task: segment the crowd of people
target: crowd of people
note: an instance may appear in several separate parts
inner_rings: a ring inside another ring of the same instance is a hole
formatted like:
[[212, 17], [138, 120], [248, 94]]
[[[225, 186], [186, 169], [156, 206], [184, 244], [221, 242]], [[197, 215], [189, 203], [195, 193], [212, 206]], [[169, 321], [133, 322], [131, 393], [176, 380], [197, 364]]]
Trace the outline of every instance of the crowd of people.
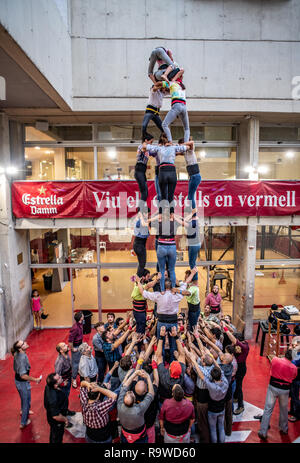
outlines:
[[[220, 312], [213, 314], [208, 303], [193, 326], [186, 312], [178, 312], [170, 323], [161, 321], [161, 317], [167, 316], [160, 310], [165, 306], [162, 299], [176, 305], [184, 296], [181, 283], [174, 293], [171, 288], [171, 282], [167, 277], [165, 295], [145, 290], [137, 276], [137, 286], [145, 296], [157, 297], [157, 314], [149, 313], [144, 334], [137, 332], [137, 324], [130, 311], [125, 318], [116, 319], [113, 313], [108, 314], [107, 323], [99, 322], [94, 326], [95, 331], [91, 345], [83, 341], [83, 313], [75, 313], [75, 322], [69, 333], [68, 343], [61, 342], [56, 346], [57, 356], [53, 370], [47, 377], [44, 392], [44, 405], [50, 429], [50, 443], [62, 443], [65, 428], [73, 427], [69, 418], [77, 413], [69, 409], [69, 396], [71, 388], [79, 389], [81, 411], [86, 429], [85, 439], [89, 443], [108, 443], [112, 442], [135, 443], [190, 443], [196, 437], [200, 443], [223, 443], [232, 431], [232, 417], [243, 412], [243, 383], [249, 346], [241, 333], [237, 332], [229, 316], [223, 316]], [[282, 433], [288, 433], [288, 420], [293, 421], [299, 419], [299, 391], [300, 337], [295, 337], [284, 358], [274, 357], [271, 363], [271, 371], [264, 412], [261, 417], [260, 438], [266, 440], [271, 416], [277, 399], [280, 406], [279, 426]], [[25, 341], [19, 340], [13, 345], [15, 380], [16, 386], [21, 398], [21, 430], [30, 423], [31, 405], [30, 382], [41, 383], [41, 378], [30, 377], [30, 364], [26, 353], [29, 346]], [[292, 398], [291, 403], [292, 415], [288, 419], [288, 399], [290, 394]]]
[[[44, 394], [44, 404], [50, 429], [50, 443], [62, 443], [65, 428], [73, 426], [69, 418], [76, 413], [69, 409], [70, 388], [79, 389], [81, 410], [86, 430], [86, 441], [90, 443], [122, 442], [127, 443], [190, 443], [196, 434], [200, 443], [224, 443], [226, 435], [231, 436], [233, 414], [238, 415], [244, 412], [243, 383], [247, 370], [248, 343], [232, 323], [230, 316], [223, 313], [222, 298], [216, 285], [207, 296], [201, 312], [196, 259], [201, 245], [195, 195], [201, 180], [199, 168], [190, 137], [184, 89], [182, 79], [183, 71], [173, 60], [172, 51], [159, 47], [151, 53], [148, 72], [153, 84], [143, 123], [143, 142], [138, 149], [135, 175], [141, 195], [135, 227], [133, 248], [138, 260], [138, 268], [131, 294], [132, 308], [125, 318], [116, 319], [114, 313], [108, 313], [107, 322], [96, 322], [92, 345], [83, 341], [83, 313], [75, 313], [75, 322], [70, 331], [67, 343], [61, 342], [56, 346], [57, 358], [52, 372], [47, 376]], [[299, 420], [299, 382], [296, 377], [299, 360], [300, 344], [296, 342], [296, 358], [288, 351], [285, 358], [273, 361], [265, 409], [261, 421], [260, 437], [266, 440], [270, 417], [277, 397], [280, 404], [280, 430], [288, 432], [287, 400], [292, 383], [294, 387], [293, 418]], [[31, 377], [29, 361], [26, 352], [29, 346], [25, 341], [19, 340], [13, 345], [15, 380], [21, 399], [21, 430], [30, 423], [30, 382], [40, 382], [41, 378]], [[188, 214], [185, 218], [174, 213], [174, 194], [177, 181], [175, 159], [178, 154], [184, 154], [189, 175]], [[178, 225], [187, 228], [189, 267], [182, 282], [177, 280], [175, 270], [177, 253], [175, 236]], [[147, 204], [148, 193], [146, 171], [149, 155], [156, 158], [156, 177], [155, 182], [159, 206], [157, 215], [150, 216]], [[147, 261], [146, 244], [151, 229], [156, 231], [157, 270], [152, 276], [145, 266]], [[184, 124], [184, 138], [174, 146], [169, 126], [178, 115]], [[171, 109], [163, 122], [158, 117], [164, 93], [171, 92]], [[162, 133], [157, 145], [153, 144], [153, 137], [146, 131], [150, 120], [154, 121]], [[41, 310], [39, 297], [36, 292], [33, 296], [33, 311]], [[179, 304], [186, 297], [186, 310], [180, 311]], [[148, 300], [154, 303], [154, 310], [148, 311]], [[154, 72], [156, 61], [160, 67]]]

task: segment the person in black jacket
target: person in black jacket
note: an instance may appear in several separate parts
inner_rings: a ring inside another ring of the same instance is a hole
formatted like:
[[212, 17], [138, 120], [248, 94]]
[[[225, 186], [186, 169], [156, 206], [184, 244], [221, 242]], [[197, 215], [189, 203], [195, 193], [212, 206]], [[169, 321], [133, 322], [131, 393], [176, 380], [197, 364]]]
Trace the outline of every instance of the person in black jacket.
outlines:
[[46, 384], [44, 392], [44, 406], [46, 410], [47, 414], [47, 420], [50, 426], [50, 437], [49, 442], [57, 444], [62, 443], [63, 439], [64, 430], [69, 424], [68, 420], [66, 416], [68, 406], [66, 397], [65, 393], [61, 389], [63, 381], [62, 377], [54, 372], [48, 375], [46, 380]]

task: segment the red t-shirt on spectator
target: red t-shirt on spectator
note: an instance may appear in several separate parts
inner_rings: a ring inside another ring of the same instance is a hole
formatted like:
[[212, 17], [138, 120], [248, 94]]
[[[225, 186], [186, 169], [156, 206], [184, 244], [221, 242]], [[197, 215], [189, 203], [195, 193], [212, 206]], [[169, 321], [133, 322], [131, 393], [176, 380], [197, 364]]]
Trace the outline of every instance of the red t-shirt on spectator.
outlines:
[[292, 362], [285, 358], [282, 358], [274, 357], [271, 362], [271, 369], [270, 373], [272, 377], [291, 383], [296, 377], [297, 375], [297, 367], [291, 363]]

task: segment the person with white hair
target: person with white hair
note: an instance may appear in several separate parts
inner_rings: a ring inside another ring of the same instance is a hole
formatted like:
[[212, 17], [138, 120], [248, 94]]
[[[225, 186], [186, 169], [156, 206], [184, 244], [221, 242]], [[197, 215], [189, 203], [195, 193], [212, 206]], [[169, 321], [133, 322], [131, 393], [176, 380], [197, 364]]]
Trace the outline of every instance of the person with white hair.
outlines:
[[92, 353], [92, 347], [88, 345], [89, 344], [85, 342], [80, 345], [78, 349], [81, 355], [78, 370], [80, 377], [81, 381], [86, 380], [84, 381], [91, 382], [96, 382], [98, 372], [98, 368], [97, 363]]
[[292, 362], [297, 368], [297, 377], [293, 381], [291, 385], [290, 396], [291, 396], [290, 409], [291, 414], [288, 419], [291, 423], [300, 420], [300, 402], [299, 398], [300, 384], [300, 336], [293, 337], [291, 342], [292, 356]]

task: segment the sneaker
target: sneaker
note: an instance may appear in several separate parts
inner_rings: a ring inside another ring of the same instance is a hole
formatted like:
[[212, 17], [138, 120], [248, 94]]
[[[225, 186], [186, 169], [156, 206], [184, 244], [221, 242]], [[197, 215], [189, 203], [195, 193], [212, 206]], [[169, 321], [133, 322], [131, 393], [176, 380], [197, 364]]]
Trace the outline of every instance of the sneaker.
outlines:
[[258, 435], [260, 439], [265, 441], [269, 438], [266, 436], [265, 436], [259, 432], [258, 431]]
[[73, 416], [77, 413], [74, 411], [68, 410], [67, 412], [67, 416]]
[[284, 431], [280, 429], [279, 433], [280, 431], [280, 434], [287, 435], [288, 435], [288, 431]]
[[21, 423], [20, 428], [21, 429], [23, 429], [32, 422], [31, 421], [29, 418], [26, 423], [27, 424], [22, 425]]
[[244, 407], [241, 407], [237, 408], [234, 412], [233, 411], [234, 415], [238, 415], [242, 413], [244, 411]]

